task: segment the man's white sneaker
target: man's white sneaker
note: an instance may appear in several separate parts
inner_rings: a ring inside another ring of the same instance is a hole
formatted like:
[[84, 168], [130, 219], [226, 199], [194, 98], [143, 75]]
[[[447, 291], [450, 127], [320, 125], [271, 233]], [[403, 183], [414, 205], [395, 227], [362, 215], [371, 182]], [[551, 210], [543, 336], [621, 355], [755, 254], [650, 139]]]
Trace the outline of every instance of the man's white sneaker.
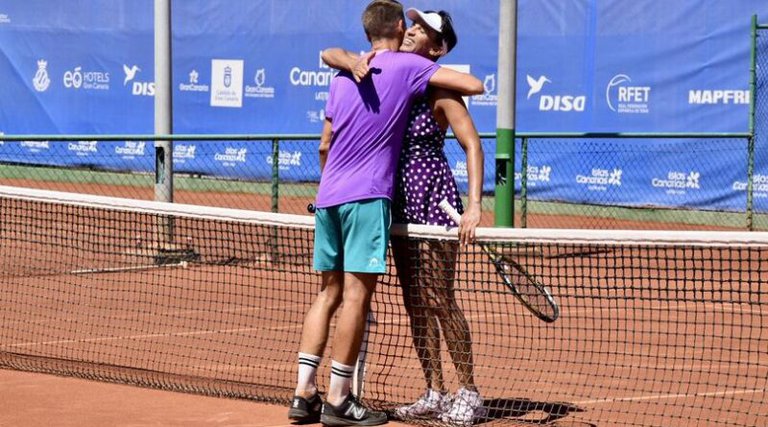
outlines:
[[450, 410], [442, 414], [441, 419], [444, 422], [464, 426], [470, 426], [480, 419], [484, 418], [487, 414], [487, 410], [483, 405], [483, 400], [477, 391], [468, 390], [462, 387], [457, 392]]
[[437, 416], [447, 411], [451, 407], [450, 395], [442, 393], [429, 388], [417, 401], [411, 404], [399, 407], [395, 409], [394, 413], [398, 418], [403, 419], [418, 417], [422, 417]]

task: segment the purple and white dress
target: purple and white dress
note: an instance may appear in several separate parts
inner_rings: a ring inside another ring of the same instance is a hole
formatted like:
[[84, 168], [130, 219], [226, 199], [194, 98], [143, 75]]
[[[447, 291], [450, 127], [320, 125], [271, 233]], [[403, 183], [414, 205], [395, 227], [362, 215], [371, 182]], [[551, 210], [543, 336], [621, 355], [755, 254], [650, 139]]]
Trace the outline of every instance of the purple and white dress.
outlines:
[[444, 151], [445, 131], [441, 129], [432, 112], [427, 96], [415, 101], [411, 111], [400, 157], [396, 181], [395, 201], [393, 210], [395, 222], [404, 223], [438, 225], [456, 225], [450, 217], [437, 206], [445, 198], [459, 213], [463, 213], [463, 207], [458, 189]]

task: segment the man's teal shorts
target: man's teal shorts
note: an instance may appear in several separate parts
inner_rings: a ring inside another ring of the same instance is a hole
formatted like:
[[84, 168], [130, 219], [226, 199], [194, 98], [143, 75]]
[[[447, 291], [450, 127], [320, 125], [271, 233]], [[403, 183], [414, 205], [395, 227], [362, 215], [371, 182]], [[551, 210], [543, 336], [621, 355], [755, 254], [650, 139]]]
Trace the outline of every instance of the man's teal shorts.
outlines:
[[348, 203], [326, 208], [317, 208], [315, 215], [314, 269], [321, 271], [337, 271], [381, 274], [386, 272], [386, 257], [391, 221], [390, 200], [382, 198], [377, 198]]

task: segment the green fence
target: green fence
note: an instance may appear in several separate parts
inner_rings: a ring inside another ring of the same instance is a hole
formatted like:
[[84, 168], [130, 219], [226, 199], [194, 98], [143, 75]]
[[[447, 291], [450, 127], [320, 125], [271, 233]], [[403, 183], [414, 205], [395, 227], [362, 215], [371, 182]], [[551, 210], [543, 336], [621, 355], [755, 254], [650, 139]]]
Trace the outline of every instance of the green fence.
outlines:
[[[110, 156], [110, 159], [91, 157], [94, 163], [113, 165], [108, 169], [101, 166], [62, 167], [42, 164], [28, 148], [34, 144], [45, 144], [49, 149], [52, 144], [64, 144], [97, 141], [166, 141], [179, 145], [192, 141], [213, 146], [212, 150], [223, 153], [232, 141], [246, 141], [251, 152], [270, 153], [273, 159], [279, 159], [286, 142], [290, 142], [303, 153], [317, 153], [320, 135], [24, 135], [18, 136], [0, 135], [0, 141], [4, 141], [6, 152], [16, 150], [13, 156], [16, 162], [0, 164], [0, 185], [22, 186], [72, 192], [152, 200], [157, 199], [157, 181], [164, 175], [159, 171], [133, 172], [131, 163], [122, 159], [118, 153], [99, 150], [98, 156]], [[185, 172], [170, 172], [172, 187], [169, 191], [174, 202], [181, 203], [299, 214], [307, 214], [307, 204], [314, 201], [318, 182], [305, 180], [310, 171], [281, 167], [280, 160], [273, 160], [271, 164], [272, 172], [270, 177], [263, 179], [240, 179]], [[446, 143], [446, 151], [464, 153], [452, 135]], [[486, 198], [485, 211], [492, 212], [493, 197], [490, 193]], [[495, 138], [495, 134], [480, 134], [485, 141]], [[317, 168], [316, 162], [309, 162], [306, 168]], [[492, 219], [489, 215], [483, 224], [492, 225]], [[244, 171], [244, 175], [258, 176]]]
[[[745, 150], [729, 150], [718, 154], [718, 158], [727, 158], [736, 166], [752, 164], [754, 155], [754, 144], [750, 134], [566, 134], [525, 133], [517, 135], [522, 155], [515, 166], [519, 189], [515, 203], [515, 225], [522, 227], [554, 228], [677, 229], [767, 229], [766, 218], [753, 213], [750, 185], [743, 210], [739, 212], [673, 209], [656, 206], [630, 207], [603, 202], [585, 204], [529, 197], [530, 190], [540, 183], [530, 181], [531, 167], [528, 163], [529, 156], [551, 151], [566, 155], [576, 148], [573, 140], [585, 141], [616, 140], [622, 142], [609, 150], [600, 151], [601, 145], [597, 143], [591, 157], [604, 159], [605, 164], [629, 150], [642, 150], [643, 141], [650, 138], [664, 138], [672, 141], [687, 140], [700, 142], [682, 145], [688, 155], [697, 156], [696, 150], [711, 150], [706, 140], [725, 139], [741, 145]], [[273, 161], [271, 179], [257, 180], [231, 179], [188, 173], [173, 173], [173, 200], [178, 203], [219, 206], [307, 215], [306, 206], [315, 200], [317, 182], [302, 182], [280, 170], [280, 163]], [[109, 171], [89, 167], [69, 168], [35, 165], [34, 155], [21, 162], [0, 165], [0, 185], [23, 186], [73, 192], [151, 200], [156, 199], [158, 172], [137, 173], [128, 171], [128, 166], [120, 168], [118, 160], [112, 159], [111, 163], [119, 165]], [[281, 143], [289, 141], [300, 144], [304, 153], [316, 150], [320, 135], [168, 135], [161, 138], [179, 144], [193, 140], [224, 147], [231, 141], [246, 141], [259, 146], [259, 151], [271, 151], [273, 159], [279, 157]], [[39, 135], [35, 136], [0, 136], [8, 144], [17, 144], [21, 152], [22, 144], [34, 142], [66, 143], [84, 141], [153, 141], [158, 136], [114, 135], [84, 136]], [[494, 194], [484, 194], [483, 225], [493, 225]], [[446, 150], [462, 151], [457, 142], [451, 139], [446, 146]], [[486, 140], [494, 135], [483, 134]], [[751, 183], [750, 177], [744, 179]]]
[[[748, 171], [742, 180], [751, 184], [753, 175], [754, 147], [752, 134], [746, 133], [518, 133], [522, 156], [516, 169], [516, 176], [520, 183], [520, 191], [516, 206], [518, 226], [538, 228], [640, 229], [753, 229], [759, 225], [766, 229], [768, 223], [762, 218], [757, 219], [752, 204], [752, 187], [748, 186], [743, 207], [738, 211], [720, 211], [708, 209], [678, 208], [659, 205], [640, 205], [636, 202], [624, 203], [613, 202], [612, 192], [626, 191], [619, 185], [598, 186], [601, 191], [591, 191], [586, 198], [590, 203], [580, 203], [569, 200], [555, 200], [529, 196], [538, 185], [549, 185], [537, 178], [548, 165], [529, 165], [528, 157], [545, 157], [548, 153], [571, 159], [570, 167], [576, 170], [590, 171], [595, 164], [612, 165], [625, 163], [627, 157], [642, 158], [644, 169], [654, 176], [666, 176], [669, 165], [657, 163], [655, 157], [658, 153], [648, 150], [647, 143], [651, 139], [667, 153], [674, 151], [702, 159], [715, 158], [719, 165], [727, 163], [731, 167]], [[693, 205], [705, 206], [710, 204], [706, 199], [689, 201]], [[585, 184], [583, 192], [592, 190]], [[716, 141], [725, 144], [712, 144]]]

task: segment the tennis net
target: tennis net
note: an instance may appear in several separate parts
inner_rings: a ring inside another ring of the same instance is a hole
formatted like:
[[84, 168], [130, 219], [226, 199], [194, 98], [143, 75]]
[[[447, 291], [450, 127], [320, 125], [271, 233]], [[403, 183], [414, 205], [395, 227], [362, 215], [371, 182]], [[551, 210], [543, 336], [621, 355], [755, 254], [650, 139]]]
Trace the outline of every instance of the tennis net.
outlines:
[[[489, 411], [481, 421], [504, 424], [685, 425], [762, 425], [768, 414], [766, 394], [768, 371], [768, 237], [765, 233], [625, 231], [613, 230], [480, 229], [479, 240], [512, 258], [551, 291], [560, 307], [560, 318], [545, 324], [526, 310], [507, 289], [479, 245], [461, 247], [454, 264], [455, 230], [420, 226], [394, 226], [395, 240], [409, 244], [411, 290], [426, 286], [443, 330], [460, 329], [465, 319], [471, 333], [473, 377]], [[0, 367], [57, 374], [189, 392], [288, 404], [295, 386], [297, 353], [303, 317], [319, 286], [319, 274], [311, 269], [313, 221], [310, 217], [142, 201], [0, 186]], [[416, 400], [426, 387], [393, 263], [382, 278], [374, 299], [360, 387], [365, 401], [378, 408], [390, 409]], [[453, 365], [470, 364], [466, 343], [451, 353], [444, 342], [440, 354], [447, 389], [456, 391], [469, 371]], [[326, 389], [329, 371], [326, 361], [318, 374], [321, 389]], [[407, 420], [430, 425], [431, 420]]]

